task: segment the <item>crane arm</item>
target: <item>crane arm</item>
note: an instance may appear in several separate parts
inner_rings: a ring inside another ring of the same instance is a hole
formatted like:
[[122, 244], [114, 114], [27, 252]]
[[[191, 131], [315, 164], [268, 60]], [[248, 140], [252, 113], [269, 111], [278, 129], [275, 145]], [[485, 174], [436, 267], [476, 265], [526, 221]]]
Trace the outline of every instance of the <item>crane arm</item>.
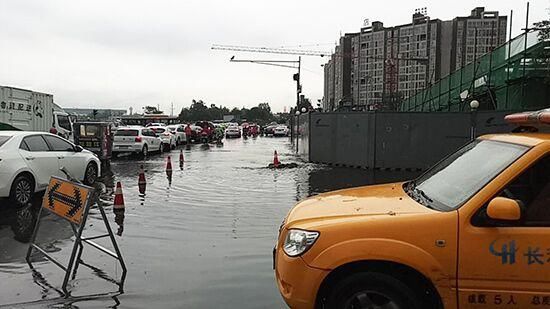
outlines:
[[210, 49], [217, 50], [226, 50], [248, 52], [254, 52], [265, 53], [278, 54], [301, 55], [314, 56], [318, 56], [322, 57], [327, 56], [331, 54], [331, 52], [320, 51], [310, 50], [288, 49], [280, 48], [252, 47], [245, 46], [225, 45], [214, 44]]

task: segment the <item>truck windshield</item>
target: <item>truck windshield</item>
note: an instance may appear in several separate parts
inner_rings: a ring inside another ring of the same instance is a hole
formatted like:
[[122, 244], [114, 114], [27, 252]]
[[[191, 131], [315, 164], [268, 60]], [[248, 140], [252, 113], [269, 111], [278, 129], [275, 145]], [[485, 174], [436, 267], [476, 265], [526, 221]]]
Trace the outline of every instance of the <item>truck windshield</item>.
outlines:
[[11, 137], [12, 136], [0, 136], [0, 147], [2, 147]]
[[71, 128], [71, 124], [68, 116], [64, 115], [57, 115], [59, 124], [59, 126], [67, 130], [72, 130]]
[[445, 159], [414, 181], [405, 184], [404, 188], [411, 197], [420, 203], [439, 210], [446, 211], [457, 209], [506, 168], [526, 152], [529, 148], [525, 146], [488, 140], [476, 140]]
[[124, 130], [118, 130], [115, 132], [115, 136], [138, 136], [138, 130], [126, 130], [122, 129]]

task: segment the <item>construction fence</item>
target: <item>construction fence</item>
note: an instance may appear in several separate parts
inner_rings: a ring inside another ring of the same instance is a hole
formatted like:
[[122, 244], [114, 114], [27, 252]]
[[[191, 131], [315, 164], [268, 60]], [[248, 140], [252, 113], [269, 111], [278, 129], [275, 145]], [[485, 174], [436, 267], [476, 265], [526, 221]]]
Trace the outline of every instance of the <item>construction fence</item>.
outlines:
[[508, 112], [483, 111], [478, 113], [454, 112], [431, 113], [425, 112], [360, 112], [338, 113], [310, 113], [294, 117], [295, 146], [300, 156], [306, 161], [331, 165], [375, 169], [403, 169], [424, 170], [470, 141], [474, 122], [477, 134], [509, 132], [512, 128], [504, 121], [504, 117]]

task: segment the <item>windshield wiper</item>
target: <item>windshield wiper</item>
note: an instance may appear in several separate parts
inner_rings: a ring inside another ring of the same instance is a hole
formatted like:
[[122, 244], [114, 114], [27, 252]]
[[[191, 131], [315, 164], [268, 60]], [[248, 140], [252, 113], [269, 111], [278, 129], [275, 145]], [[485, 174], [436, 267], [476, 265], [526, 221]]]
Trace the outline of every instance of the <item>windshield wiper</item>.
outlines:
[[406, 185], [405, 189], [406, 193], [410, 195], [414, 200], [423, 205], [429, 208], [434, 209], [436, 209], [430, 204], [434, 202], [433, 201], [432, 199], [428, 197], [426, 193], [422, 190], [418, 188], [415, 181], [411, 181], [406, 184]]

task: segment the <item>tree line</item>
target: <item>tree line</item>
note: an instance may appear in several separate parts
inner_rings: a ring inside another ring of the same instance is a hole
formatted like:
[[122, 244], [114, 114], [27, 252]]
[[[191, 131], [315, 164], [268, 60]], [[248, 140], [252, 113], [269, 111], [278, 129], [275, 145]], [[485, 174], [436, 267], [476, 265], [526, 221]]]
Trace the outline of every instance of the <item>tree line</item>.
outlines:
[[222, 106], [217, 106], [214, 104], [207, 105], [207, 103], [201, 100], [197, 100], [193, 99], [191, 106], [182, 108], [182, 109], [179, 115], [179, 119], [185, 122], [192, 122], [204, 120], [210, 121], [217, 120], [222, 120], [227, 115], [233, 115], [237, 119], [246, 120], [250, 122], [256, 122], [262, 124], [268, 123], [273, 121], [282, 122], [286, 122], [288, 117], [284, 115], [274, 115], [271, 110], [269, 103], [261, 103], [257, 106], [249, 109], [245, 107], [240, 109], [236, 107], [230, 110], [229, 108]]

